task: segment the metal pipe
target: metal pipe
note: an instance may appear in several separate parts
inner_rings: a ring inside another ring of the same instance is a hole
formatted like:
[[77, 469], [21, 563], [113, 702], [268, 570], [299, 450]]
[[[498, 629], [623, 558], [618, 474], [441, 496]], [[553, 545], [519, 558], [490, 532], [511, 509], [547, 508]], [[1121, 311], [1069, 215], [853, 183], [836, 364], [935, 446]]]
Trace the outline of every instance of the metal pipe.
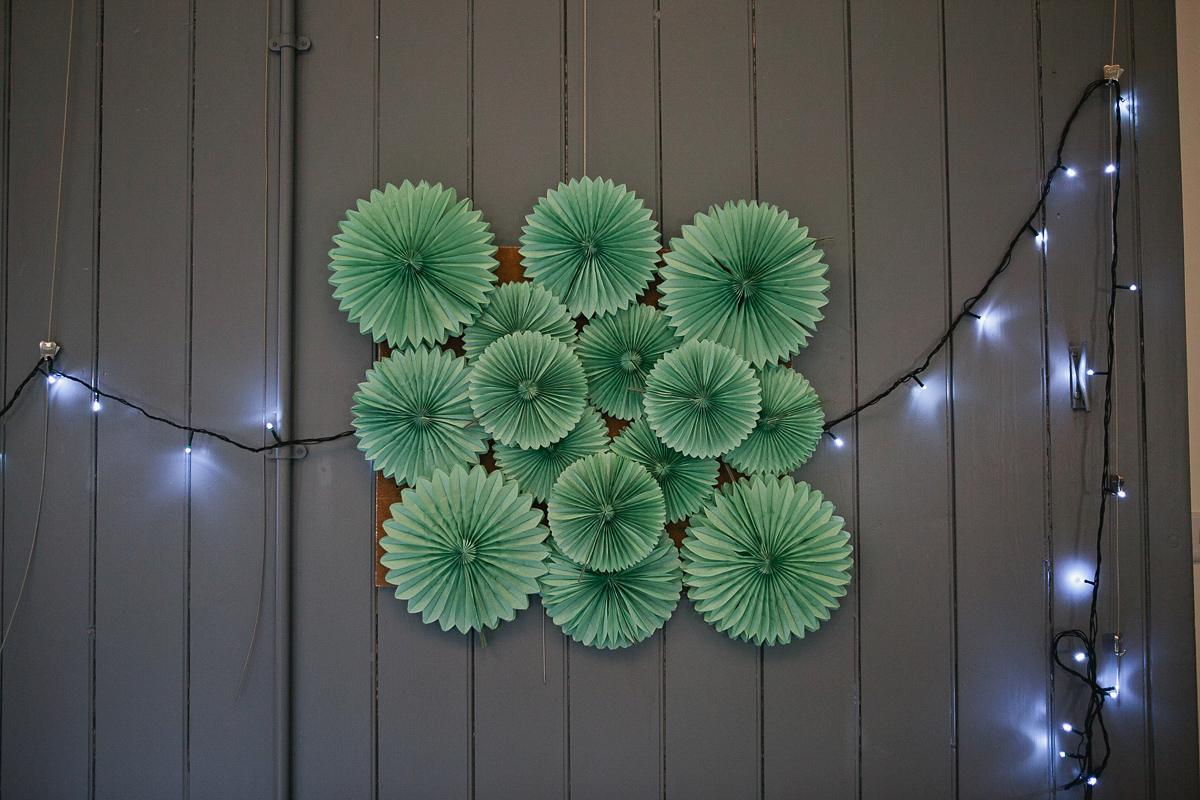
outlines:
[[[294, 182], [295, 109], [295, 46], [280, 46], [277, 209], [278, 213], [277, 279], [277, 429], [282, 440], [291, 439], [294, 432], [292, 384], [293, 359]], [[281, 800], [291, 797], [292, 709], [292, 460], [289, 452], [276, 459], [275, 614], [275, 694], [276, 796]], [[296, 41], [296, 0], [281, 0], [279, 41], [283, 43]]]

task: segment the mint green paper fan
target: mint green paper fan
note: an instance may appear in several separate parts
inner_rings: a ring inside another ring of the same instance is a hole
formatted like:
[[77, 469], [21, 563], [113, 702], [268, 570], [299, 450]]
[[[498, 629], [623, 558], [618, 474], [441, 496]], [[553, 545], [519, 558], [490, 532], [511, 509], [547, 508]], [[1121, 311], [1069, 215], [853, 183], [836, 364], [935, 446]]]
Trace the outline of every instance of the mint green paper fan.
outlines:
[[389, 183], [383, 192], [372, 190], [369, 201], [361, 200], [339, 225], [341, 232], [333, 237], [336, 247], [330, 251], [334, 295], [352, 322], [358, 322], [362, 332], [398, 348], [425, 343], [442, 343], [477, 317], [497, 279], [494, 238], [480, 212], [472, 210], [470, 198], [458, 201], [454, 189], [405, 182], [398, 188]]
[[374, 364], [354, 397], [354, 427], [359, 439], [359, 448], [383, 475], [400, 483], [412, 483], [416, 478], [427, 477], [437, 468], [447, 470], [457, 465], [469, 466], [478, 462], [479, 455], [487, 450], [487, 435], [475, 422], [468, 395], [468, 370], [465, 360], [437, 347], [433, 352], [422, 347], [409, 351], [398, 351]]
[[686, 456], [662, 443], [650, 428], [646, 420], [640, 419], [629, 426], [612, 442], [611, 451], [644, 466], [663, 491], [667, 523], [674, 522], [695, 513], [712, 493], [718, 479], [719, 463], [714, 459], [703, 459]]
[[807, 379], [787, 366], [768, 365], [758, 373], [762, 389], [761, 410], [757, 423], [744, 442], [725, 456], [725, 462], [743, 473], [781, 475], [798, 469], [813, 453], [823, 432], [824, 413], [819, 398]]
[[552, 540], [547, 574], [540, 579], [544, 607], [553, 620], [568, 636], [584, 645], [605, 649], [623, 648], [642, 641], [661, 628], [677, 606], [681, 592], [682, 572], [678, 551], [665, 532], [647, 557], [625, 570], [605, 573], [586, 570], [581, 573], [580, 565], [566, 557]]
[[648, 376], [643, 402], [649, 426], [666, 445], [686, 455], [703, 458], [719, 456], [731, 450], [743, 440], [753, 428], [760, 409], [760, 382], [749, 364], [728, 347], [711, 341], [693, 341], [664, 356]]
[[814, 248], [815, 240], [807, 236], [808, 228], [799, 228], [796, 220], [774, 206], [741, 201], [695, 215], [695, 225], [683, 225], [681, 238], [672, 239], [661, 273], [661, 304], [684, 339], [711, 339], [731, 347], [756, 366], [777, 362], [804, 347], [817, 322], [824, 317], [818, 310], [827, 303], [825, 293], [829, 286], [822, 251]]
[[436, 469], [431, 478], [418, 479], [414, 487], [403, 491], [402, 502], [391, 506], [392, 519], [384, 520], [381, 563], [389, 569], [385, 580], [397, 586], [396, 598], [408, 601], [408, 611], [421, 614], [425, 623], [437, 622], [443, 630], [479, 631], [513, 619], [517, 611], [528, 607], [529, 595], [538, 591], [538, 580], [546, 571], [548, 529], [541, 525], [542, 511], [531, 508], [532, 499], [497, 473], [478, 465], [469, 471], [457, 466], [448, 472]]
[[698, 612], [719, 631], [754, 644], [788, 643], [793, 636], [801, 637], [829, 618], [830, 610], [837, 608], [850, 580], [851, 548], [843, 519], [834, 515], [835, 508], [805, 482], [796, 483], [790, 478], [758, 477], [722, 486], [701, 512], [692, 517], [682, 549], [685, 586]]
[[663, 355], [683, 343], [673, 330], [666, 316], [660, 310], [641, 304], [636, 304], [612, 314], [593, 319], [581, 331], [576, 352], [585, 370], [593, 403], [608, 415], [622, 419], [635, 419], [642, 414], [642, 396], [646, 376]]
[[497, 286], [478, 320], [467, 327], [463, 334], [464, 351], [468, 358], [475, 358], [490, 344], [507, 334], [524, 331], [539, 331], [569, 345], [575, 345], [576, 328], [565, 307], [544, 287], [528, 282], [511, 282]]
[[546, 286], [566, 304], [573, 316], [611, 312], [628, 305], [648, 286], [657, 265], [660, 239], [650, 212], [636, 196], [623, 185], [615, 186], [612, 180], [584, 178], [560, 185], [538, 201], [523, 230], [520, 252], [527, 277]]
[[603, 451], [609, 442], [605, 421], [595, 409], [588, 408], [573, 429], [557, 442], [541, 448], [526, 449], [509, 445], [495, 445], [494, 452], [496, 464], [508, 478], [517, 481], [522, 491], [529, 493], [538, 501], [544, 502], [549, 496], [555, 481], [565, 468], [579, 459]]
[[610, 452], [605, 452], [583, 458], [565, 469], [554, 484], [548, 503], [548, 517], [554, 540], [566, 556], [590, 569], [608, 572], [625, 569], [643, 559], [660, 539], [665, 521], [665, 508], [662, 491], [644, 467]]
[[472, 407], [481, 425], [501, 444], [529, 448], [544, 447], [564, 437], [577, 423], [585, 408], [587, 386], [582, 367], [572, 348], [544, 333], [527, 331], [507, 335], [488, 346], [474, 362], [470, 378], [470, 394]]

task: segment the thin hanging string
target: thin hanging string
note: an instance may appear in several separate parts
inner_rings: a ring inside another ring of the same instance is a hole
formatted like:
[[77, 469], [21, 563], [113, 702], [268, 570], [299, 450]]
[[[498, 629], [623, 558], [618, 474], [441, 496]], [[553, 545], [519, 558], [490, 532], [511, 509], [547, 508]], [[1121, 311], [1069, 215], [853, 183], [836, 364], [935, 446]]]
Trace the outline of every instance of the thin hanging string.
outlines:
[[587, 69], [588, 65], [587, 46], [588, 41], [587, 24], [587, 0], [582, 0], [582, 21], [583, 25], [582, 38], [582, 147], [582, 176], [587, 177], [587, 129], [588, 123], [587, 100]]
[[46, 341], [53, 341], [53, 323], [55, 306], [57, 263], [59, 249], [61, 214], [65, 160], [65, 144], [67, 129], [70, 89], [71, 67], [73, 51], [73, 40], [75, 9], [75, 0], [72, 0], [70, 7], [68, 45], [64, 85], [63, 106], [60, 146], [60, 157], [58, 173], [56, 206], [50, 293], [50, 302]]

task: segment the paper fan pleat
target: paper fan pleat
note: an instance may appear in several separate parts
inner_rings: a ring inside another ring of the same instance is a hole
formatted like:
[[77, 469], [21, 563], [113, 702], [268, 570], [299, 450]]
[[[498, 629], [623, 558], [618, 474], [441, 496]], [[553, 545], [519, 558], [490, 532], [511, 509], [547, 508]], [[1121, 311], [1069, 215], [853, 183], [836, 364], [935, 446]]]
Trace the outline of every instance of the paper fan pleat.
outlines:
[[539, 199], [523, 228], [520, 251], [527, 277], [544, 285], [566, 304], [573, 316], [612, 312], [630, 304], [650, 283], [657, 263], [660, 239], [650, 212], [636, 196], [623, 185], [615, 186], [612, 181], [585, 177], [562, 184]]
[[509, 282], [496, 288], [479, 318], [463, 332], [463, 345], [466, 356], [473, 359], [496, 340], [511, 333], [526, 331], [538, 331], [571, 346], [576, 342], [576, 328], [565, 307], [544, 287], [528, 282]]
[[839, 604], [837, 599], [845, 595], [852, 563], [850, 539], [832, 505], [806, 483], [795, 483], [791, 478], [756, 477], [723, 486], [692, 519], [682, 546], [684, 581], [695, 607], [705, 620], [731, 637], [757, 644], [785, 643], [818, 627]]
[[564, 437], [577, 423], [585, 408], [587, 386], [582, 367], [572, 348], [544, 333], [528, 331], [506, 335], [488, 346], [474, 362], [470, 377], [471, 406], [481, 425], [501, 444], [529, 448], [544, 447]]
[[683, 340], [676, 335], [665, 315], [657, 309], [640, 303], [612, 314], [595, 318], [584, 327], [579, 336], [577, 352], [586, 374], [593, 403], [608, 415], [622, 419], [635, 419], [642, 414], [642, 397], [646, 377], [663, 355], [682, 344]]
[[600, 452], [608, 445], [607, 427], [601, 415], [594, 409], [588, 408], [573, 429], [557, 442], [544, 447], [527, 449], [509, 445], [496, 445], [494, 449], [496, 465], [504, 472], [505, 476], [517, 482], [522, 491], [529, 493], [538, 501], [544, 501], [548, 498], [555, 481], [566, 467], [583, 457]]
[[649, 555], [629, 568], [614, 572], [581, 571], [581, 565], [566, 557], [552, 540], [547, 574], [540, 579], [543, 604], [554, 622], [570, 637], [586, 646], [608, 649], [624, 648], [646, 639], [662, 626], [677, 606], [681, 592], [682, 572], [678, 551], [665, 532]]
[[389, 183], [383, 191], [372, 190], [369, 201], [361, 200], [339, 225], [341, 232], [333, 237], [336, 247], [330, 251], [334, 296], [351, 321], [359, 323], [361, 331], [396, 348], [445, 342], [448, 336], [459, 332], [479, 314], [496, 280], [493, 236], [479, 211], [472, 210], [470, 199], [457, 200], [455, 191], [421, 182], [416, 187], [406, 180], [399, 188]]
[[512, 620], [516, 612], [528, 607], [529, 595], [539, 590], [538, 580], [546, 571], [548, 529], [541, 525], [542, 512], [531, 507], [532, 499], [497, 473], [478, 466], [471, 469], [435, 470], [431, 478], [423, 478], [402, 493], [402, 502], [391, 506], [392, 518], [383, 522], [385, 536], [379, 541], [386, 552], [380, 560], [389, 570], [385, 580], [397, 586], [396, 598], [408, 601], [409, 612], [421, 613], [424, 623], [437, 622], [444, 631], [456, 628], [463, 633], [495, 627], [500, 620]]
[[662, 491], [644, 467], [610, 452], [604, 452], [581, 459], [565, 469], [553, 486], [548, 503], [548, 516], [554, 539], [565, 555], [590, 569], [608, 572], [626, 569], [644, 558], [660, 538], [665, 521], [665, 507]]
[[807, 379], [789, 367], [769, 364], [759, 372], [762, 393], [760, 414], [755, 426], [745, 441], [724, 457], [728, 464], [743, 473], [781, 475], [798, 469], [813, 453], [823, 432], [824, 413], [819, 398]]
[[742, 200], [695, 215], [694, 225], [684, 225], [681, 237], [672, 239], [661, 271], [661, 304], [684, 339], [711, 339], [731, 347], [756, 367], [781, 360], [805, 346], [817, 322], [823, 318], [819, 309], [827, 303], [826, 266], [808, 231], [778, 207]]
[[731, 450], [743, 440], [753, 428], [760, 409], [760, 383], [750, 365], [729, 348], [711, 341], [693, 341], [663, 357], [648, 376], [643, 402], [649, 427], [668, 446], [686, 455], [703, 458], [719, 456]]
[[468, 372], [466, 361], [438, 348], [433, 351], [422, 347], [409, 351], [398, 351], [374, 364], [354, 396], [353, 423], [359, 442], [359, 448], [380, 472], [399, 483], [410, 483], [417, 478], [427, 477], [436, 469], [448, 470], [457, 465], [473, 465], [487, 448], [487, 435], [475, 422], [468, 395]]
[[683, 519], [698, 510], [706, 498], [710, 496], [718, 480], [719, 464], [715, 459], [703, 459], [686, 456], [662, 443], [650, 428], [645, 419], [630, 424], [611, 444], [612, 452], [644, 466], [663, 491], [668, 523]]

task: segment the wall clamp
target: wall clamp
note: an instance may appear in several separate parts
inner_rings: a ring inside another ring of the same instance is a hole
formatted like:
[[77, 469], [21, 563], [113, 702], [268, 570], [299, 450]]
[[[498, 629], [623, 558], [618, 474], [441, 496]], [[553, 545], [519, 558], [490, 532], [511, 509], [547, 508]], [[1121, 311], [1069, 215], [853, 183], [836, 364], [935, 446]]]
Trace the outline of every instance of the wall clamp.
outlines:
[[306, 446], [302, 445], [286, 445], [267, 451], [264, 456], [268, 460], [300, 460], [307, 456], [308, 450]]
[[296, 37], [291, 34], [281, 34], [269, 40], [269, 50], [272, 52], [281, 52], [283, 48], [291, 47], [297, 51], [301, 52], [309, 50], [312, 45], [311, 41], [308, 37], [302, 36]]

